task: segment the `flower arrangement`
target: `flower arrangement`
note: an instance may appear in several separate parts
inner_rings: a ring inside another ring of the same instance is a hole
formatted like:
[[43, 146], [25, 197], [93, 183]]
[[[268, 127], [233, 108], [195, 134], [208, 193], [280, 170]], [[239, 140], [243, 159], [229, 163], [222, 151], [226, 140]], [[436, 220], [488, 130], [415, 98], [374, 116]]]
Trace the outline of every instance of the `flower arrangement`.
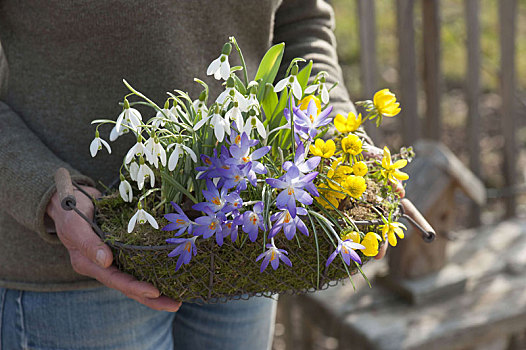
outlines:
[[[220, 279], [217, 251], [229, 251], [230, 261], [235, 269], [246, 267], [260, 274], [288, 269], [309, 267], [311, 285], [294, 287], [300, 289], [321, 288], [320, 278], [325, 278], [324, 282], [353, 275], [369, 257], [377, 255], [380, 245], [387, 241], [394, 246], [404, 236], [402, 223], [397, 222], [399, 199], [397, 189], [409, 176], [401, 171], [413, 154], [409, 148], [393, 156], [386, 146], [382, 151], [371, 145], [360, 127], [369, 119], [381, 126], [382, 118], [395, 116], [401, 111], [395, 97], [387, 88], [377, 92], [372, 100], [359, 102], [367, 114], [332, 115], [329, 93], [337, 85], [328, 86], [326, 72], [319, 72], [311, 79], [312, 61], [296, 58], [290, 62], [284, 78], [274, 84], [283, 56], [284, 44], [272, 46], [263, 58], [253, 80], [249, 80], [242, 52], [232, 36], [220, 54], [208, 67], [207, 74], [224, 83], [224, 90], [216, 97], [210, 96], [207, 84], [195, 78], [204, 88], [196, 100], [183, 91], [168, 92], [168, 98], [161, 107], [124, 81], [130, 92], [123, 100], [123, 109], [116, 120], [93, 120], [97, 130], [89, 149], [93, 157], [104, 147], [111, 153], [111, 146], [99, 136], [99, 127], [108, 124], [114, 125], [109, 136], [112, 142], [128, 132], [137, 140], [123, 159], [117, 196], [110, 196], [99, 203], [99, 220], [104, 230], [120, 232], [107, 235], [108, 243], [163, 246], [169, 271], [156, 270], [140, 276], [157, 284], [153, 275], [162, 279], [167, 274], [184, 283], [200, 283], [195, 274], [211, 274], [211, 279]], [[209, 264], [196, 262], [201, 254], [216, 254], [212, 270], [198, 270]], [[202, 297], [202, 293], [197, 295], [185, 294], [188, 284], [183, 289], [168, 294], [180, 299]], [[329, 269], [339, 256], [345, 274], [332, 274]], [[233, 47], [238, 52], [242, 66], [231, 67], [229, 62]], [[145, 122], [139, 108], [151, 107], [156, 115]], [[251, 289], [229, 290], [228, 294], [253, 293]], [[191, 271], [195, 262], [193, 277], [183, 278], [184, 271]], [[236, 260], [241, 255], [248, 257], [249, 263]], [[134, 273], [125, 262], [121, 262], [124, 269]], [[282, 290], [268, 287], [269, 293]], [[135, 263], [144, 258], [132, 257]], [[208, 287], [208, 296], [215, 296]], [[300, 258], [290, 258], [292, 252]], [[310, 264], [308, 255], [315, 260]]]

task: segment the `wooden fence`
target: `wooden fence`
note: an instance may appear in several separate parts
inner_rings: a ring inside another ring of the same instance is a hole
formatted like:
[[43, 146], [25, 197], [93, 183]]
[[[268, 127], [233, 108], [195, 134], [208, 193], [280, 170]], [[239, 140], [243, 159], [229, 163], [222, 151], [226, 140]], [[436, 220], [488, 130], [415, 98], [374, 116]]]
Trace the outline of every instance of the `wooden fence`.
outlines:
[[[404, 108], [402, 131], [404, 144], [413, 144], [420, 138], [439, 140], [441, 136], [441, 95], [443, 82], [441, 73], [440, 0], [396, 0], [399, 74], [399, 98]], [[516, 214], [516, 197], [513, 190], [518, 185], [517, 167], [518, 149], [515, 130], [518, 118], [515, 100], [516, 86], [515, 49], [517, 13], [517, 0], [500, 0], [498, 8], [500, 39], [496, 45], [500, 45], [500, 86], [499, 93], [502, 101], [499, 119], [505, 142], [502, 156], [504, 160], [503, 173], [506, 190], [506, 216], [510, 217]], [[465, 80], [465, 98], [468, 109], [467, 124], [470, 167], [477, 176], [481, 177], [480, 150], [479, 142], [481, 137], [479, 105], [481, 61], [480, 38], [480, 0], [464, 0], [464, 12], [467, 37], [467, 70]], [[377, 88], [375, 5], [375, 0], [357, 0], [358, 16], [363, 87], [363, 96], [370, 96]], [[415, 1], [421, 1], [422, 15], [422, 49], [423, 73], [417, 70], [417, 54], [415, 38]], [[420, 80], [423, 87], [426, 107], [423, 118], [419, 118], [417, 106]], [[480, 208], [474, 207], [473, 211], [474, 224], [480, 223]]]

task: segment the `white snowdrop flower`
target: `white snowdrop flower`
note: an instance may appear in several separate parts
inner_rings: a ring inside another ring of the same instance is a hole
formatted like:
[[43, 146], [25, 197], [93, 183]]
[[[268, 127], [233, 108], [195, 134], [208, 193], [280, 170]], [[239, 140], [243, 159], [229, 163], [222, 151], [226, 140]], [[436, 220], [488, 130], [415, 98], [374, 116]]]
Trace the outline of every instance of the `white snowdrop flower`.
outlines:
[[177, 121], [177, 117], [173, 114], [172, 110], [167, 108], [164, 108], [158, 111], [153, 119], [152, 124], [156, 129], [165, 125], [167, 119], [171, 121]]
[[116, 131], [121, 132], [122, 127], [125, 126], [129, 127], [135, 130], [138, 130], [139, 126], [142, 125], [142, 117], [139, 111], [136, 109], [129, 107], [129, 104], [126, 99], [124, 102], [124, 109], [118, 117], [116, 123]]
[[160, 158], [162, 166], [166, 166], [166, 152], [163, 147], [158, 140], [154, 137], [155, 138], [150, 138], [146, 141], [145, 146], [152, 156], [151, 159], [151, 164], [152, 164], [157, 168], [158, 168], [159, 160]]
[[220, 94], [216, 100], [216, 103], [222, 106], [226, 109], [230, 101], [234, 102], [238, 101], [238, 106], [245, 111], [248, 107], [248, 102], [245, 96], [238, 91], [234, 86], [229, 87], [227, 82], [227, 88]]
[[208, 115], [208, 109], [204, 101], [199, 100], [201, 99], [196, 99], [198, 100], [193, 101], [193, 106], [196, 113], [196, 114], [200, 114], [204, 117], [207, 113]]
[[228, 79], [230, 72], [230, 65], [228, 60], [228, 56], [224, 54], [221, 54], [218, 58], [213, 61], [212, 61], [207, 70], [207, 75], [214, 75], [214, 78], [217, 80], [223, 79], [224, 80]]
[[96, 131], [95, 136], [90, 145], [90, 152], [92, 157], [95, 157], [99, 150], [101, 150], [103, 145], [107, 149], [108, 153], [112, 154], [111, 153], [111, 149], [109, 145], [105, 140], [101, 139], [98, 131]]
[[128, 152], [125, 157], [125, 163], [127, 164], [131, 162], [134, 158], [135, 157], [140, 157], [145, 155], [147, 160], [151, 164], [153, 164], [153, 158], [152, 154], [145, 146], [142, 142], [137, 141], [137, 143], [133, 146], [132, 146]]
[[124, 125], [123, 124], [119, 132], [116, 127], [116, 126], [113, 127], [110, 133], [109, 139], [113, 142], [114, 141], [119, 137], [129, 132], [130, 130], [129, 128]]
[[[245, 124], [240, 131], [240, 133], [244, 132], [248, 135], [250, 136], [251, 132], [251, 130], [255, 127], [261, 138], [265, 139], [267, 136], [266, 128], [259, 118], [255, 114], [251, 114], [253, 115], [250, 115]], [[254, 113], [252, 111], [252, 109], [250, 113]]]
[[211, 121], [210, 125], [213, 127], [216, 138], [219, 142], [222, 142], [224, 138], [225, 133], [229, 135], [231, 133], [229, 120], [227, 118], [223, 118], [220, 114], [214, 114], [211, 119]]
[[200, 129], [212, 116], [213, 115], [205, 115], [207, 116], [203, 116], [201, 120], [196, 123], [193, 129], [196, 131]]
[[178, 143], [174, 143], [174, 144], [169, 145], [167, 149], [169, 150], [171, 147], [175, 147], [174, 151], [172, 153], [169, 158], [168, 163], [168, 167], [169, 171], [173, 171], [176, 167], [178, 163], [179, 158], [183, 153], [184, 150], [187, 154], [189, 154], [194, 163], [198, 162], [197, 161], [197, 157], [194, 151], [190, 148], [184, 145]]
[[133, 193], [132, 188], [129, 182], [121, 175], [121, 181], [119, 187], [119, 192], [121, 196], [122, 199], [126, 202], [132, 202], [133, 197]]
[[242, 112], [244, 112], [240, 107], [237, 101], [236, 102], [235, 100], [234, 105], [231, 109], [226, 112], [225, 116], [225, 120], [230, 124], [230, 120], [235, 121], [239, 131], [242, 126], [244, 123]]
[[206, 122], [210, 120], [210, 126], [213, 127], [216, 138], [219, 142], [223, 141], [225, 133], [230, 135], [230, 124], [229, 120], [222, 117], [219, 112], [219, 108], [216, 104], [215, 111], [213, 114], [207, 116], [199, 121], [194, 127], [195, 131], [199, 130]]
[[274, 88], [275, 93], [276, 92], [280, 92], [281, 91], [286, 87], [290, 88], [292, 91], [292, 93], [296, 99], [300, 100], [302, 96], [302, 89], [300, 84], [297, 78], [297, 73], [298, 69], [296, 65], [292, 68], [291, 74], [290, 76], [283, 79], [278, 82]]
[[129, 170], [130, 176], [133, 181], [137, 181], [137, 177], [139, 169], [139, 165], [134, 161], [133, 160], [129, 166]]
[[260, 112], [260, 105], [258, 99], [257, 101], [256, 93], [252, 93], [251, 91], [247, 100], [247, 105], [248, 103], [247, 109], [250, 110], [254, 110], [258, 115]]
[[218, 58], [211, 62], [207, 70], [207, 75], [214, 75], [215, 80], [221, 80], [219, 79], [227, 80], [230, 74], [230, 65], [228, 60], [228, 56], [231, 51], [231, 44], [227, 43], [223, 46], [222, 53]]
[[141, 190], [144, 186], [145, 181], [149, 178], [151, 187], [153, 188], [155, 184], [155, 178], [154, 174], [152, 170], [149, 166], [145, 164], [143, 159], [141, 158], [140, 166], [139, 164], [139, 169], [137, 175], [137, 182], [139, 190]]
[[143, 224], [147, 222], [154, 228], [158, 230], [159, 226], [155, 219], [152, 215], [148, 213], [139, 205], [139, 209], [137, 211], [130, 220], [128, 226], [128, 233], [130, 233], [134, 230], [136, 223]]
[[305, 94], [310, 94], [316, 92], [321, 95], [321, 99], [324, 104], [328, 104], [329, 100], [329, 91], [326, 84], [324, 75], [322, 75], [322, 76], [317, 84], [314, 84], [310, 86], [305, 89]]

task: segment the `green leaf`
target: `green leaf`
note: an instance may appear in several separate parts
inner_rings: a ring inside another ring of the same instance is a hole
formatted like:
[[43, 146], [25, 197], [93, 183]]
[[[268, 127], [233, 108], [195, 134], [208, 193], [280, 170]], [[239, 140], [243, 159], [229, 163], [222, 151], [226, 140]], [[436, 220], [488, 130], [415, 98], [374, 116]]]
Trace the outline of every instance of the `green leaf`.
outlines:
[[248, 94], [247, 93], [246, 88], [244, 84], [239, 78], [237, 75], [232, 75], [234, 78], [236, 89], [244, 95]]
[[199, 202], [188, 190], [177, 181], [174, 179], [168, 174], [163, 173], [162, 175], [162, 179], [167, 182], [178, 190], [184, 194], [191, 200], [195, 203]]
[[[278, 72], [281, 62], [283, 55], [285, 44], [281, 43], [271, 47], [266, 53], [261, 61], [256, 74], [254, 80], [262, 79], [262, 86], [266, 86], [267, 82], [268, 83], [272, 84]], [[258, 90], [258, 100], [260, 100], [263, 93], [263, 89]]]
[[303, 91], [304, 91], [308, 83], [311, 73], [313, 62], [311, 59], [308, 64], [297, 74], [297, 79], [301, 86]]
[[265, 88], [266, 92], [262, 102], [262, 107], [266, 117], [264, 124], [265, 126], [268, 124], [272, 123], [272, 118], [275, 110], [278, 104], [278, 97], [276, 92], [274, 92], [272, 85], [268, 82]]

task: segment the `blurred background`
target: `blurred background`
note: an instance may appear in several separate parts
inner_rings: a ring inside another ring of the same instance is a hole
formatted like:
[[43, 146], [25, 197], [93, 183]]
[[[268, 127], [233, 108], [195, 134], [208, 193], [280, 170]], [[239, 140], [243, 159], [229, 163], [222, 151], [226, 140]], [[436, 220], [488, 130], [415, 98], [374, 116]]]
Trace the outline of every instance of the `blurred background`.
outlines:
[[405, 241], [389, 251], [386, 259], [366, 265], [365, 271], [371, 279], [371, 290], [360, 276], [355, 278], [356, 290], [349, 283], [310, 295], [280, 297], [274, 349], [526, 349], [526, 58], [526, 0], [333, 0], [339, 56], [347, 88], [353, 100], [370, 99], [378, 89], [389, 88], [400, 99], [402, 112], [397, 118], [385, 118], [381, 130], [367, 129], [379, 146], [387, 145], [392, 149], [413, 145], [418, 157], [407, 167], [412, 179], [408, 182], [407, 195], [419, 208], [437, 231], [437, 240], [430, 244], [423, 243], [417, 231], [409, 231]]

